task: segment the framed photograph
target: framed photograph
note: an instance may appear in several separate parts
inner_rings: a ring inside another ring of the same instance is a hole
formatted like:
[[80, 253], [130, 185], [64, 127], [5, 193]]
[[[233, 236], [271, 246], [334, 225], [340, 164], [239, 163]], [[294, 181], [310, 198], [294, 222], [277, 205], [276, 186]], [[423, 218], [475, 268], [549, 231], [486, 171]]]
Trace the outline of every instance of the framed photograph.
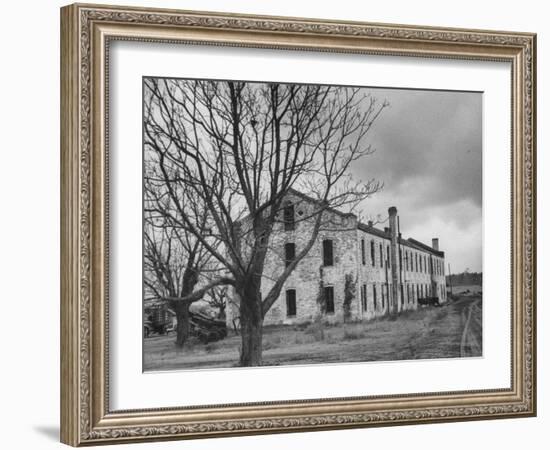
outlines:
[[74, 446], [99, 444], [530, 416], [536, 415], [535, 280], [536, 275], [535, 146], [536, 36], [532, 33], [455, 29], [76, 4], [61, 9], [61, 170], [62, 182], [61, 313], [61, 441]]

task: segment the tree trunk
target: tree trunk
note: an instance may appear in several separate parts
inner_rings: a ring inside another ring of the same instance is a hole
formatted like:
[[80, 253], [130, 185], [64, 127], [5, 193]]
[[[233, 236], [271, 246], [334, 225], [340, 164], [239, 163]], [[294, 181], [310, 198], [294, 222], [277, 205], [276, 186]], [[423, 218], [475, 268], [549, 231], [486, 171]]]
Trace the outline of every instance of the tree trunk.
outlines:
[[258, 366], [262, 366], [262, 333], [263, 319], [261, 297], [259, 287], [254, 285], [257, 283], [246, 283], [243, 288], [238, 290], [240, 297], [241, 344], [240, 365], [244, 367]]
[[188, 339], [189, 335], [189, 314], [190, 302], [176, 302], [175, 309], [177, 322], [176, 331], [176, 347], [182, 348]]
[[[189, 323], [190, 318], [189, 313], [191, 302], [187, 301], [180, 301], [175, 302], [174, 309], [176, 313], [177, 322], [176, 333], [176, 346], [182, 348], [189, 337], [190, 328]], [[193, 265], [194, 255], [190, 255], [187, 264], [183, 277], [183, 285], [180, 293], [181, 297], [185, 297], [193, 293], [194, 288], [198, 280], [198, 274]]]

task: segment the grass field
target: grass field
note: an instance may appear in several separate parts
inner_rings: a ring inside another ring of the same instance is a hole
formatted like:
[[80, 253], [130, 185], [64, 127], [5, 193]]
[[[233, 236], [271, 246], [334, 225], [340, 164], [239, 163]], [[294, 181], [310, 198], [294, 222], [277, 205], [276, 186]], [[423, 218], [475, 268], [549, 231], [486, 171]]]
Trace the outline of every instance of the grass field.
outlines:
[[[383, 318], [371, 321], [337, 325], [333, 326], [319, 323], [296, 326], [270, 326], [264, 328], [263, 347], [263, 362], [265, 366], [302, 364], [445, 358], [454, 358], [464, 356], [481, 356], [481, 296], [464, 296], [441, 307], [427, 307], [401, 314], [397, 319]], [[193, 339], [181, 350], [174, 346], [175, 335], [146, 338], [144, 344], [144, 371], [231, 367], [238, 366], [240, 336], [232, 334], [222, 341], [203, 344]]]

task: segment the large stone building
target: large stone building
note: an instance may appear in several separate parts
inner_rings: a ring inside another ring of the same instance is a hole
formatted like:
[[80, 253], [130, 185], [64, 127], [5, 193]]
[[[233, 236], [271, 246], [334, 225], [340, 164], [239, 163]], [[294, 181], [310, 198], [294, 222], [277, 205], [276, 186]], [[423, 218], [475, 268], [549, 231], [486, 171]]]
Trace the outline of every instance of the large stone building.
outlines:
[[[388, 227], [381, 229], [374, 227], [371, 222], [364, 224], [353, 214], [346, 214], [334, 209], [324, 210], [321, 229], [311, 250], [299, 263], [286, 281], [278, 299], [265, 316], [264, 324], [296, 324], [320, 319], [330, 322], [340, 322], [348, 320], [365, 320], [418, 307], [419, 299], [446, 301], [444, 254], [438, 247], [438, 239], [433, 239], [431, 247], [413, 239], [403, 239], [399, 232], [397, 209], [391, 206], [388, 211]], [[311, 237], [315, 211], [319, 204], [314, 199], [293, 190], [285, 199], [284, 208], [273, 231], [264, 267], [261, 292], [265, 296], [284, 269], [286, 264], [295, 257]], [[238, 299], [234, 298], [227, 310], [227, 320], [230, 325], [238, 316]]]

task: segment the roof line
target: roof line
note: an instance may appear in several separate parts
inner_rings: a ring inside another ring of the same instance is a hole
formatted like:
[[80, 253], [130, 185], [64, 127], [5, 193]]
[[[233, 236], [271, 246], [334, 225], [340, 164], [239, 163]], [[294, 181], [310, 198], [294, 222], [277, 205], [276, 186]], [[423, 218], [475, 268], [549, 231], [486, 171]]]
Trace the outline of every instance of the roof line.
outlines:
[[[321, 201], [301, 192], [293, 188], [289, 188], [289, 192], [302, 198], [307, 201], [308, 201], [312, 202], [320, 205]], [[356, 214], [350, 213], [345, 213], [333, 207], [328, 206], [330, 207], [326, 207], [325, 211], [329, 211], [339, 215], [343, 217], [353, 217], [357, 218]]]

